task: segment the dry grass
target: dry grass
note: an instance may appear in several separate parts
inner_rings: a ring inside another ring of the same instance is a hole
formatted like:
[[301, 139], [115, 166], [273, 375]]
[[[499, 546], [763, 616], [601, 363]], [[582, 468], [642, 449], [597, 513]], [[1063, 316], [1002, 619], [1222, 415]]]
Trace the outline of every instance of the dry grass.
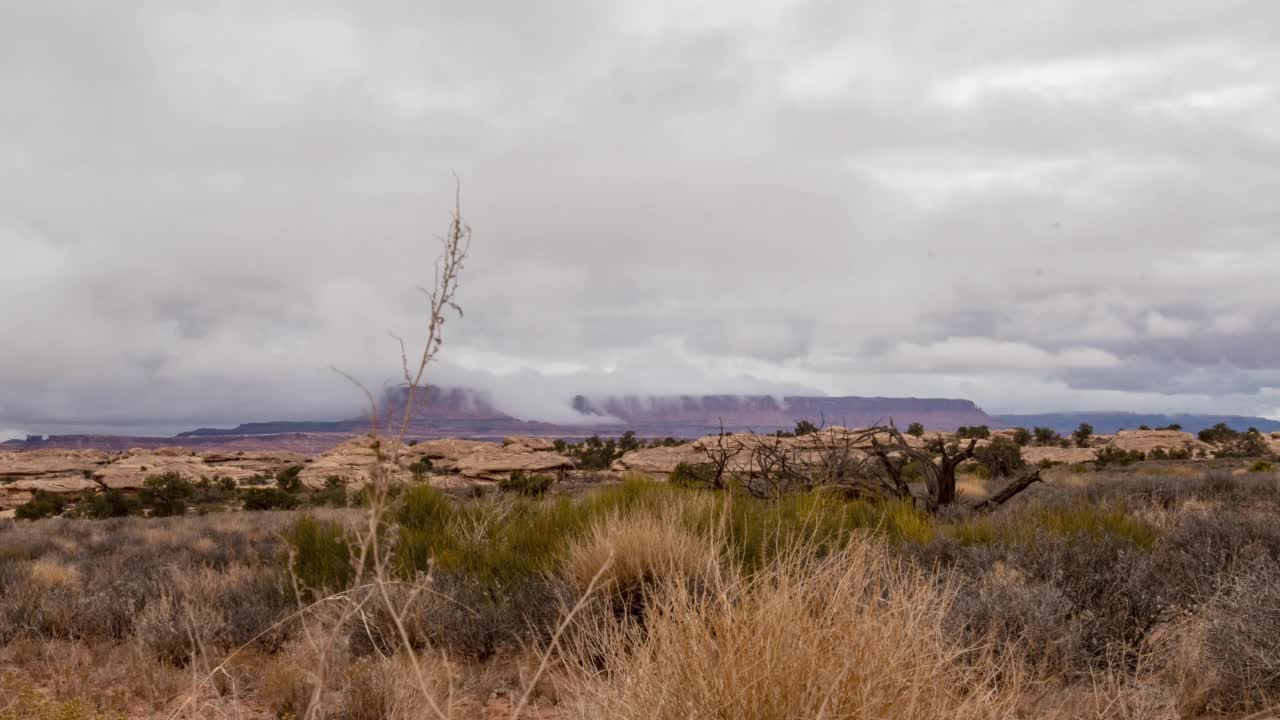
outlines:
[[704, 583], [716, 574], [721, 563], [721, 547], [685, 528], [674, 515], [679, 509], [671, 509], [661, 514], [614, 514], [592, 525], [588, 532], [567, 550], [562, 568], [572, 590], [582, 594], [602, 567], [608, 566], [599, 584], [604, 595], [626, 595], [638, 592], [660, 580], [668, 581], [676, 577], [691, 583]]
[[64, 588], [73, 589], [80, 587], [81, 578], [80, 571], [74, 566], [55, 559], [43, 558], [31, 563], [29, 571], [30, 582], [44, 589]]
[[795, 554], [782, 556], [749, 580], [728, 569], [713, 576], [710, 593], [692, 593], [683, 577], [667, 578], [651, 592], [646, 620], [579, 638], [567, 660], [578, 671], [573, 682], [579, 712], [585, 717], [677, 719], [723, 717], [762, 720], [804, 717], [981, 718], [1009, 717], [1022, 698], [1016, 689], [999, 690], [995, 678], [1015, 670], [998, 662], [979, 667], [962, 662], [962, 649], [942, 633], [948, 594], [929, 579], [891, 559], [880, 543], [857, 539], [846, 548], [822, 560]]

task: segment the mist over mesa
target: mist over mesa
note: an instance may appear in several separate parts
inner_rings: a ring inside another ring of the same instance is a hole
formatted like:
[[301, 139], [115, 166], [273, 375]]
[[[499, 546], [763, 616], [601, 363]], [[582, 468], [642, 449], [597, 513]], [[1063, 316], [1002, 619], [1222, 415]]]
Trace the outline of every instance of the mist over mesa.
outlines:
[[1096, 10], [1048, 2], [965, 10], [884, 2], [622, 8], [596, 3], [455, 7], [437, 3], [308, 9], [232, 2], [214, 11], [143, 2], [67, 13], [39, 5], [0, 10], [0, 290], [0, 427], [7, 435], [130, 427], [162, 432], [255, 420], [345, 418], [360, 409], [360, 395], [327, 368], [341, 366], [377, 388], [397, 379], [398, 350], [387, 331], [413, 338], [456, 173], [462, 178], [464, 211], [477, 236], [461, 294], [466, 320], [454, 323], [436, 382], [490, 391], [516, 416], [557, 420], [575, 394], [802, 394], [969, 398], [991, 413], [1086, 409], [1277, 415], [1276, 268], [1277, 56], [1272, 7], [1171, 2]]

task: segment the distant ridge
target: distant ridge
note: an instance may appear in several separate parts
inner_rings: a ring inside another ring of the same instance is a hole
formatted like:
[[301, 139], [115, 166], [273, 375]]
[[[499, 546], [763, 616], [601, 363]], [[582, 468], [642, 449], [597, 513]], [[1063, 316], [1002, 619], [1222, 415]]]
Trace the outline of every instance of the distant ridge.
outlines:
[[[570, 421], [554, 423], [520, 419], [498, 409], [489, 394], [462, 388], [434, 389], [425, 404], [415, 411], [409, 433], [416, 437], [491, 437], [509, 434], [572, 437], [594, 434], [608, 435], [631, 429], [644, 436], [696, 437], [724, 429], [737, 431], [749, 429], [764, 432], [793, 428], [797, 421], [862, 426], [891, 419], [903, 426], [917, 421], [932, 429], [952, 429], [961, 425], [994, 424], [995, 420], [969, 400], [932, 398], [835, 397], [747, 395], [615, 396], [566, 398], [566, 408], [575, 415]], [[370, 424], [365, 417], [329, 422], [253, 422], [226, 429], [204, 428], [179, 434], [178, 438], [203, 438], [301, 432], [365, 432]], [[403, 401], [403, 390], [390, 390], [385, 401], [393, 417]]]
[[1142, 425], [1154, 428], [1177, 424], [1185, 431], [1194, 433], [1219, 423], [1225, 423], [1238, 431], [1253, 427], [1263, 432], [1280, 432], [1280, 422], [1259, 417], [1226, 415], [1182, 414], [1150, 414], [1119, 412], [1086, 412], [1022, 414], [1000, 414], [996, 421], [1006, 426], [1031, 428], [1038, 426], [1051, 428], [1061, 433], [1071, 432], [1083, 422], [1091, 424], [1097, 434], [1111, 434], [1122, 429], [1135, 429]]

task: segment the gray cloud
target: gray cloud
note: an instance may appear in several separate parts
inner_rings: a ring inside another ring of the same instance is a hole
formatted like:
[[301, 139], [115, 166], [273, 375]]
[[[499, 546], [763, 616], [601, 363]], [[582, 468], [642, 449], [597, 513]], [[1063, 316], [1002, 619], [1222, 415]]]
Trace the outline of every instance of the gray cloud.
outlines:
[[1280, 10], [1262, 2], [1024, 2], [1003, 8], [935, 2], [645, 3], [552, 2], [220, 3], [133, 2], [123, 6], [65, 0], [0, 8], [0, 339], [0, 428], [15, 432], [113, 421], [163, 427], [265, 418], [325, 416], [359, 404], [325, 367], [339, 364], [378, 385], [395, 376], [396, 350], [386, 331], [413, 336], [435, 247], [458, 171], [476, 240], [461, 294], [468, 315], [451, 325], [447, 376], [497, 388], [524, 412], [555, 413], [554, 396], [575, 386], [632, 392], [808, 389], [815, 392], [968, 396], [993, 411], [1092, 408], [1280, 413], [1273, 278], [1280, 266], [1274, 199], [1280, 189]]

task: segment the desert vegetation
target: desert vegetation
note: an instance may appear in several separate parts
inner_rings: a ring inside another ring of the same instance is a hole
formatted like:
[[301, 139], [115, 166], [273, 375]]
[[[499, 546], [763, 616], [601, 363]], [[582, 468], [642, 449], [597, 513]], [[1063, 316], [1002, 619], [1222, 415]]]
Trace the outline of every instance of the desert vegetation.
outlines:
[[[452, 315], [471, 232], [455, 210], [436, 267], [420, 356], [401, 348], [405, 400], [393, 415], [369, 398], [373, 432], [344, 449], [364, 462], [356, 488], [316, 468], [344, 467], [331, 460], [235, 479], [156, 472], [130, 493], [110, 488], [111, 471], [85, 469], [101, 485], [75, 497], [38, 491], [0, 526], [0, 718], [478, 718], [1101, 718], [1264, 717], [1280, 704], [1280, 484], [1265, 458], [1271, 447], [1257, 432], [1220, 432], [1209, 439], [1219, 458], [1175, 461], [1096, 441], [1084, 424], [1067, 440], [1044, 428], [1004, 434], [981, 425], [948, 435], [888, 424], [856, 430], [800, 420], [792, 432], [711, 435], [694, 443], [591, 438], [579, 443], [515, 442], [520, 468], [493, 464], [494, 447], [423, 454], [405, 438], [414, 399], [428, 392], [424, 375], [442, 347], [444, 320]], [[679, 462], [654, 476], [615, 468], [617, 462], [645, 450]], [[1031, 444], [1094, 454], [1083, 463], [1025, 462], [1023, 449]], [[593, 477], [576, 492], [559, 492], [568, 467]], [[442, 474], [445, 461], [487, 484], [457, 485]], [[204, 468], [209, 464], [171, 453], [149, 461]]]
[[[426, 693], [446, 716], [481, 716], [482, 708], [525, 706], [561, 717], [733, 717], [1175, 717], [1258, 712], [1280, 702], [1280, 522], [1280, 477], [1273, 473], [1148, 464], [1080, 475], [1063, 466], [1004, 506], [983, 514], [962, 508], [935, 516], [908, 502], [853, 499], [811, 490], [768, 499], [635, 477], [578, 497], [530, 497], [516, 492], [455, 499], [425, 485], [410, 486], [387, 503], [384, 557], [361, 553], [368, 512], [360, 508], [105, 519], [57, 518], [0, 525], [0, 654], [5, 702], [0, 717], [206, 716], [240, 714], [282, 717], [432, 717]], [[962, 479], [962, 493], [982, 493], [982, 479]], [[376, 597], [379, 571], [396, 610]]]

